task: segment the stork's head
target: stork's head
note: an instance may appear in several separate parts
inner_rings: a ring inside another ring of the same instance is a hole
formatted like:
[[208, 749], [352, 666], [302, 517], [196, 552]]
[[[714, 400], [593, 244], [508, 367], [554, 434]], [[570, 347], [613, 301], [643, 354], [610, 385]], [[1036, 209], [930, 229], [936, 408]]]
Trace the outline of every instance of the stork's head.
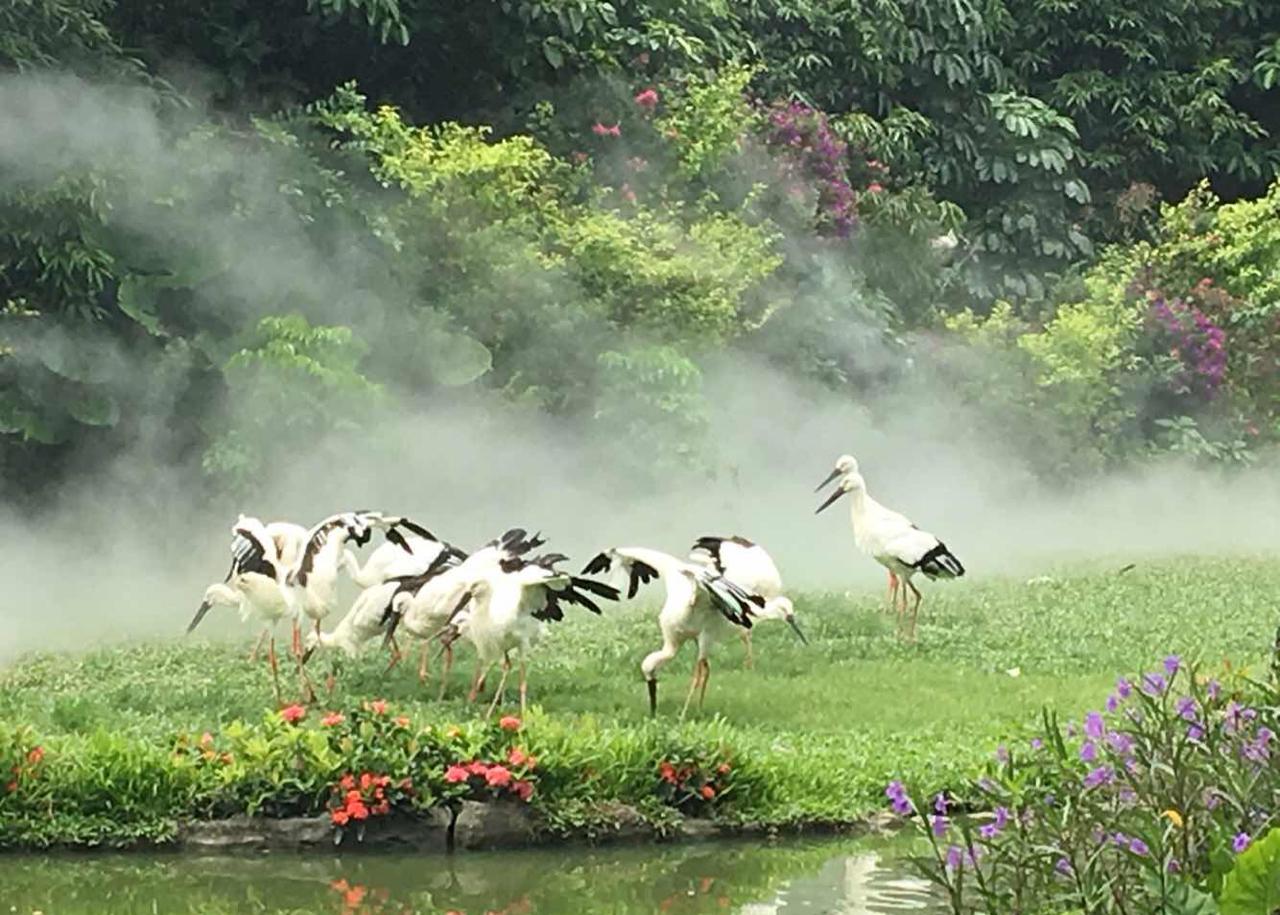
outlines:
[[215, 606], [238, 606], [240, 602], [240, 594], [224, 583], [217, 583], [209, 586], [206, 590], [201, 604], [187, 629], [188, 634], [199, 624], [210, 609]]
[[852, 473], [857, 473], [859, 468], [857, 460], [851, 455], [846, 454], [839, 457], [836, 462], [833, 469], [823, 481], [815, 488], [814, 492], [818, 492], [834, 480], [842, 476]]
[[348, 512], [340, 516], [342, 525], [346, 532], [348, 538], [359, 546], [365, 545], [369, 540], [375, 527], [382, 522], [382, 515], [376, 512], [364, 511]]
[[807, 639], [800, 628], [796, 620], [796, 614], [791, 600], [785, 596], [779, 596], [768, 600], [758, 615], [762, 618], [783, 620], [790, 626], [802, 643], [808, 644]]
[[859, 492], [864, 490], [865, 484], [861, 475], [854, 470], [840, 474], [838, 486], [833, 493], [816, 509], [815, 514], [820, 513], [844, 495], [851, 492]]

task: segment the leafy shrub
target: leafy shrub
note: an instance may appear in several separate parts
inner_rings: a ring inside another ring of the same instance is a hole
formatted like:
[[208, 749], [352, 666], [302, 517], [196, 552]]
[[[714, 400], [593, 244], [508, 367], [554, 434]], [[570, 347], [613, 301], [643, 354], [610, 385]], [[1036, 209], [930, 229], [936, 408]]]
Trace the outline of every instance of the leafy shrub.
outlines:
[[1228, 672], [1225, 681], [1204, 677], [1172, 655], [1159, 670], [1120, 680], [1102, 708], [1063, 728], [1046, 712], [1044, 733], [1024, 749], [1002, 749], [987, 774], [964, 794], [983, 812], [952, 818], [955, 799], [940, 795], [927, 805], [915, 801], [899, 781], [886, 790], [896, 812], [912, 819], [928, 839], [934, 855], [923, 863], [926, 874], [944, 890], [955, 914], [1077, 910], [1100, 913], [1145, 911], [1196, 912], [1222, 890], [1224, 878], [1255, 839], [1274, 831], [1280, 772], [1275, 766], [1277, 710], [1275, 689]]

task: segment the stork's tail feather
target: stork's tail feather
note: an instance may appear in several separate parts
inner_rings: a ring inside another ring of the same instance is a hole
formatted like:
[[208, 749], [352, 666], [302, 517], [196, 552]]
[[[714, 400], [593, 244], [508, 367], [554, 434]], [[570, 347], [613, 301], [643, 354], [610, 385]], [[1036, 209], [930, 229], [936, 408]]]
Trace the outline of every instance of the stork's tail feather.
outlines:
[[591, 559], [584, 567], [582, 571], [582, 575], [588, 575], [604, 573], [609, 571], [612, 565], [612, 556], [606, 551], [598, 554]]
[[925, 554], [916, 565], [928, 578], [933, 579], [941, 578], [946, 579], [962, 577], [965, 572], [964, 567], [955, 555], [951, 553], [943, 543], [939, 542], [936, 546]]

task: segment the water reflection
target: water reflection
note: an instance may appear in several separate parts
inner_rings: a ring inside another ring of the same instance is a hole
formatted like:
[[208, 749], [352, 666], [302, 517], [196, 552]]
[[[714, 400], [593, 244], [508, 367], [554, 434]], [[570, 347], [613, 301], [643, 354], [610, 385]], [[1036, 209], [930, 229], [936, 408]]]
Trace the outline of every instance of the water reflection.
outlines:
[[578, 913], [702, 915], [706, 913], [864, 915], [937, 912], [926, 885], [895, 861], [895, 850], [842, 843], [788, 842], [774, 845], [739, 843], [605, 849], [567, 848], [445, 857], [394, 855], [220, 857], [158, 856], [0, 856], [0, 885], [9, 913], [56, 915], [215, 915], [249, 913], [265, 915], [417, 915], [421, 913], [456, 913], [460, 915], [524, 915]]

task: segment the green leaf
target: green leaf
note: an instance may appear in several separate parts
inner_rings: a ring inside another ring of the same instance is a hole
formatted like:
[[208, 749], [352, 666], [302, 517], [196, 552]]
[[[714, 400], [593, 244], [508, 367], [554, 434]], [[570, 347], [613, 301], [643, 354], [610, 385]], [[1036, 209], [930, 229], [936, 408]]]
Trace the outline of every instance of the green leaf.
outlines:
[[488, 372], [492, 366], [492, 355], [484, 345], [470, 337], [460, 334], [449, 334], [438, 338], [436, 350], [428, 364], [432, 378], [438, 383], [445, 386], [460, 386], [470, 383]]
[[159, 289], [142, 277], [130, 276], [122, 280], [117, 291], [117, 302], [122, 311], [154, 336], [160, 336], [162, 332], [159, 319], [155, 313]]
[[1221, 898], [1221, 915], [1271, 915], [1280, 909], [1280, 829], [1273, 829], [1237, 857], [1235, 865], [1225, 878]]
[[71, 402], [67, 408], [69, 414], [80, 423], [93, 426], [113, 426], [118, 422], [120, 414], [119, 405], [114, 399], [105, 393], [90, 390], [84, 392], [82, 396]]
[[[1165, 888], [1165, 904], [1161, 911], [1165, 915], [1220, 915], [1217, 903], [1211, 895], [1187, 883], [1175, 882]], [[1161, 888], [1159, 879], [1152, 875], [1147, 878], [1147, 888], [1154, 899], [1160, 898]]]
[[562, 53], [555, 45], [553, 39], [548, 38], [543, 40], [543, 52], [544, 56], [548, 62], [553, 68], [558, 69], [562, 67], [564, 62]]

